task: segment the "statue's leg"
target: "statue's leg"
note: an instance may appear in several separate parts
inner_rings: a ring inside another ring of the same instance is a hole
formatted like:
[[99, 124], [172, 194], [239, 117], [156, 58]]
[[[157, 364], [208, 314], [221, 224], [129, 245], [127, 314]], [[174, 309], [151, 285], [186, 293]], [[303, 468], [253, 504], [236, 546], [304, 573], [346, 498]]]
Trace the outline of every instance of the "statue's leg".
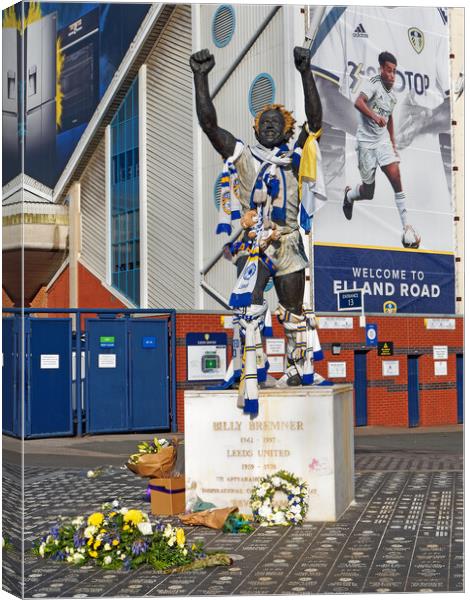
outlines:
[[296, 356], [297, 343], [298, 339], [297, 330], [298, 322], [304, 320], [303, 311], [303, 300], [305, 285], [305, 271], [304, 270], [275, 277], [274, 282], [279, 301], [284, 309], [296, 317], [294, 322], [282, 321], [284, 328], [287, 341], [286, 353], [287, 357], [287, 385], [294, 386], [301, 385], [302, 381], [301, 374], [303, 370], [296, 368], [296, 363], [300, 364], [299, 357]]

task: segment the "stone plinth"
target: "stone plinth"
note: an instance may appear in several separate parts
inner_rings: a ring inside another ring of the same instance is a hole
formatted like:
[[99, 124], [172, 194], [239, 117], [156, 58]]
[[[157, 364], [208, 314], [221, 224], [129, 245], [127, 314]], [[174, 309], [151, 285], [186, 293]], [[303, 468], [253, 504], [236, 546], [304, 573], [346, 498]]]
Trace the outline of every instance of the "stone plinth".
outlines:
[[234, 390], [224, 391], [185, 391], [185, 465], [187, 500], [196, 496], [219, 507], [236, 505], [244, 513], [250, 513], [249, 500], [251, 490], [261, 476], [285, 469], [306, 480], [309, 487], [309, 509], [306, 521], [336, 521], [354, 500], [353, 410], [353, 389], [351, 385], [336, 385], [325, 387], [307, 387], [281, 390], [273, 389], [260, 390], [260, 414], [253, 420], [236, 406], [238, 393]]

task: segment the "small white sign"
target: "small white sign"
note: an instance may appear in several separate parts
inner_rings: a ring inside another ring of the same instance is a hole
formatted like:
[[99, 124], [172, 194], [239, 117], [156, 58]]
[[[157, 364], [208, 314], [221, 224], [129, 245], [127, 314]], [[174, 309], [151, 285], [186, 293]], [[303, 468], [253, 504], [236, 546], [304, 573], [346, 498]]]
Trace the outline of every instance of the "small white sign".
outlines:
[[221, 319], [222, 325], [224, 329], [233, 329], [233, 316], [229, 315], [230, 316], [222, 316]]
[[391, 361], [386, 360], [382, 362], [382, 372], [383, 376], [398, 376], [399, 374], [399, 361], [395, 360]]
[[59, 369], [59, 354], [40, 354], [40, 369]]
[[434, 364], [434, 375], [437, 376], [446, 376], [448, 372], [447, 369], [447, 361], [435, 361]]
[[441, 330], [445, 329], [448, 330], [455, 330], [456, 324], [455, 319], [450, 319], [426, 318], [424, 320], [426, 329]]
[[110, 354], [106, 353], [108, 354], [99, 354], [98, 357], [98, 367], [101, 368], [116, 368], [116, 354]]
[[271, 355], [271, 354], [278, 355], [285, 355], [285, 338], [266, 338], [266, 354]]
[[318, 317], [319, 329], [353, 329], [353, 317]]
[[271, 373], [283, 373], [284, 371], [284, 356], [268, 356], [269, 366], [268, 372]]
[[342, 378], [346, 377], [346, 362], [328, 362], [328, 378]]
[[448, 358], [448, 346], [433, 346], [433, 359], [436, 360], [447, 360]]

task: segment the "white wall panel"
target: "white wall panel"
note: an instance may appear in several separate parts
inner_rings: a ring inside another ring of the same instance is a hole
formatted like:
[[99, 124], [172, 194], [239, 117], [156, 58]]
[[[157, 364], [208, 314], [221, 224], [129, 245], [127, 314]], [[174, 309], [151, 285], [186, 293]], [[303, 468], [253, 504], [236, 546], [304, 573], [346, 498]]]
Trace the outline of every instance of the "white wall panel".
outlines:
[[88, 164], [80, 180], [81, 186], [82, 237], [81, 252], [81, 259], [85, 265], [89, 265], [100, 278], [104, 281], [106, 277], [106, 212], [105, 200], [105, 141], [103, 137]]
[[192, 50], [191, 21], [191, 6], [180, 4], [147, 61], [147, 168], [148, 197], [147, 201], [148, 223], [148, 291], [149, 307], [164, 307], [182, 309], [195, 309], [194, 272], [195, 268], [193, 222], [194, 204], [193, 200], [192, 77], [188, 61]]

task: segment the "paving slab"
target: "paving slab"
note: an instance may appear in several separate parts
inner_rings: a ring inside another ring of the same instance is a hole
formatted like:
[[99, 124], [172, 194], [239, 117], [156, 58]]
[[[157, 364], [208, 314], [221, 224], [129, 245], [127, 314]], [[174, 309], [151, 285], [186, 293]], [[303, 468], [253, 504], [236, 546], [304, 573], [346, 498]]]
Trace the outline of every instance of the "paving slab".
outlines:
[[[64, 464], [47, 464], [63, 444], [49, 444], [49, 450], [39, 455], [25, 454], [25, 520], [24, 593], [27, 598], [56, 597], [134, 597], [228, 595], [381, 593], [388, 592], [463, 591], [463, 480], [461, 447], [462, 432], [444, 432], [448, 445], [442, 448], [439, 432], [420, 435], [420, 445], [410, 449], [410, 435], [393, 435], [401, 444], [391, 448], [384, 445], [384, 435], [358, 436], [356, 440], [355, 503], [334, 523], [307, 523], [299, 527], [259, 527], [251, 534], [227, 534], [201, 527], [184, 527], [188, 540], [202, 540], [208, 549], [228, 552], [234, 561], [231, 566], [165, 576], [146, 567], [130, 572], [108, 572], [89, 565], [79, 568], [34, 557], [30, 551], [32, 543], [62, 516], [73, 516], [98, 510], [103, 502], [119, 498], [127, 505], [151, 512], [145, 498], [146, 482], [128, 471], [121, 460], [106, 464], [95, 439], [89, 455], [62, 455], [78, 459]], [[18, 518], [20, 466], [3, 458], [3, 527], [18, 547], [21, 523]], [[21, 556], [15, 548], [4, 555], [3, 588], [13, 594], [20, 591], [17, 574]], [[94, 479], [87, 478], [87, 470], [101, 457], [102, 475]], [[121, 439], [120, 454], [133, 442]], [[176, 526], [178, 518], [164, 518]]]

